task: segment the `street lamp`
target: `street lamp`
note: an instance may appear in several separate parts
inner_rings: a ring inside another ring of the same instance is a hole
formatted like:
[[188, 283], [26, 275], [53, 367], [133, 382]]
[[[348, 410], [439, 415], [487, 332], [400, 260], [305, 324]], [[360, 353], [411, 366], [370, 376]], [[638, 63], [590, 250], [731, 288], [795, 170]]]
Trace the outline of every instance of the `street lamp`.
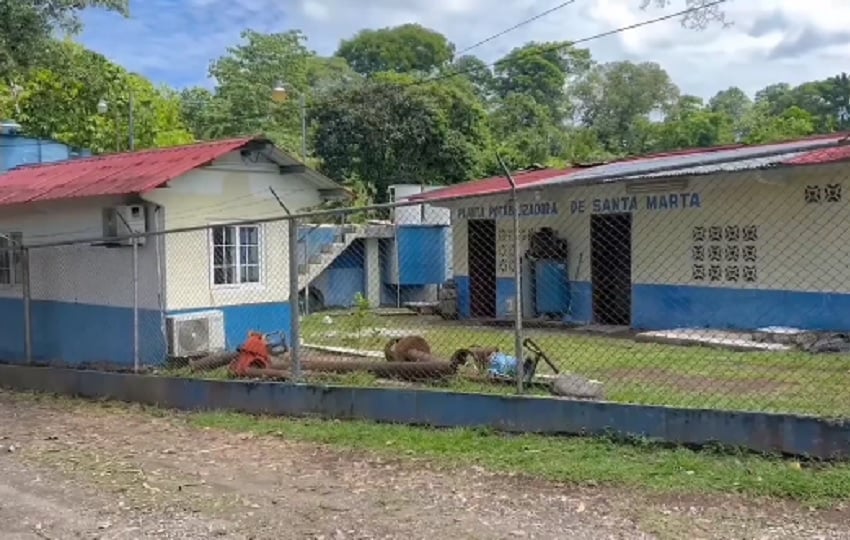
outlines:
[[[128, 111], [129, 151], [134, 151], [135, 142], [134, 129], [134, 104], [132, 88], [128, 88], [129, 97], [128, 104]], [[102, 115], [105, 115], [109, 109], [109, 103], [102, 97], [97, 104], [97, 112]], [[118, 127], [118, 115], [116, 110], [116, 136], [117, 140], [121, 140], [117, 133]]]
[[[306, 163], [306, 139], [307, 135], [306, 120], [306, 102], [304, 92], [295, 92], [298, 94], [301, 119], [301, 153], [302, 161]], [[273, 89], [271, 96], [273, 101], [277, 103], [283, 103], [287, 101], [290, 93], [289, 86], [283, 82], [278, 82]]]

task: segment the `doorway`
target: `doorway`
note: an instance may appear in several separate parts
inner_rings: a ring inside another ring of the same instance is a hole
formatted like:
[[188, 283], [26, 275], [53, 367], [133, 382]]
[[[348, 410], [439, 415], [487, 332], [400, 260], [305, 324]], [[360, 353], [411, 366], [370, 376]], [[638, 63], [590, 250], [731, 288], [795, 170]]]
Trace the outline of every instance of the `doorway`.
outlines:
[[468, 257], [470, 288], [470, 314], [472, 318], [494, 319], [496, 315], [496, 227], [495, 220], [469, 220], [468, 225]]
[[631, 273], [632, 244], [631, 240], [632, 217], [629, 213], [591, 215], [591, 269], [593, 316], [595, 323], [608, 325], [627, 326], [631, 323], [632, 284]]

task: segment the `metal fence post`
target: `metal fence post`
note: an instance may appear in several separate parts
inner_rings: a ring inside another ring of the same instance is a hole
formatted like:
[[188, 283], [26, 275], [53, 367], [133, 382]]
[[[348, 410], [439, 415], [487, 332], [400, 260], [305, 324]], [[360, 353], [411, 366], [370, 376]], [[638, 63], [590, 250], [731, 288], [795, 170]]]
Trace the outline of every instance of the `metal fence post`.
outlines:
[[24, 327], [24, 341], [25, 355], [27, 363], [32, 363], [33, 356], [32, 351], [31, 300], [30, 260], [29, 248], [21, 247], [22, 286]]
[[513, 232], [514, 264], [514, 284], [515, 288], [514, 301], [514, 354], [517, 364], [516, 372], [517, 380], [517, 392], [521, 394], [524, 390], [523, 327], [522, 312], [521, 245], [519, 221], [519, 207], [516, 184], [509, 170], [501, 158], [497, 156], [500, 165], [511, 187], [512, 218]]
[[289, 283], [290, 325], [290, 352], [292, 367], [292, 377], [295, 382], [300, 381], [301, 375], [300, 348], [300, 326], [299, 293], [298, 232], [298, 219], [292, 218], [287, 223], [288, 227]]
[[132, 241], [133, 286], [133, 352], [134, 372], [138, 373], [140, 369], [139, 332], [139, 289], [138, 254], [138, 243], [139, 237], [133, 237]]

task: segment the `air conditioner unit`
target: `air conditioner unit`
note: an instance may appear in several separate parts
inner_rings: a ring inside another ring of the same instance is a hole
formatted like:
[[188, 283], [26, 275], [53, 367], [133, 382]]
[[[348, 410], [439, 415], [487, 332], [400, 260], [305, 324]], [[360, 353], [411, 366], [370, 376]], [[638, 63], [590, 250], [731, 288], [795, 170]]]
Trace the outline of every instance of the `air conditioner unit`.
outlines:
[[168, 343], [168, 353], [170, 357], [187, 357], [203, 355], [224, 350], [226, 346], [223, 312], [217, 310], [208, 310], [182, 314], [166, 316], [166, 328]]
[[[105, 238], [109, 238], [124, 237], [133, 234], [146, 232], [147, 228], [145, 206], [140, 204], [134, 205], [125, 205], [105, 208], [103, 212], [103, 234]], [[118, 243], [125, 245], [132, 245], [134, 241], [138, 245], [144, 245], [145, 241], [145, 236], [132, 238], [122, 238]]]

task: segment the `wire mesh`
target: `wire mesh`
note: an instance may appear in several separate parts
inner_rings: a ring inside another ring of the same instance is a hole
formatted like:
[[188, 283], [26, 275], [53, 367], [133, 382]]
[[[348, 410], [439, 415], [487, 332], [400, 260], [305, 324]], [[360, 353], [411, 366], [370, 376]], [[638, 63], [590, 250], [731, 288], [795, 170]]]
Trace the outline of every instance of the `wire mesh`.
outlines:
[[[30, 328], [32, 360], [59, 364], [154, 369], [185, 376], [261, 378], [365, 386], [410, 386], [481, 392], [513, 393], [521, 370], [526, 393], [666, 406], [800, 413], [834, 417], [850, 416], [844, 389], [850, 384], [848, 265], [845, 171], [839, 165], [800, 169], [776, 169], [576, 186], [556, 186], [518, 191], [516, 213], [509, 192], [396, 208], [383, 215], [356, 209], [275, 221], [220, 223], [192, 230], [142, 235], [143, 241], [102, 245], [92, 242], [30, 247], [22, 252], [0, 244], [1, 298], [21, 314], [18, 322], [3, 328], [3, 357], [18, 359], [26, 354], [25, 328]], [[514, 228], [519, 232], [519, 267], [516, 263]], [[29, 297], [24, 294], [20, 276], [28, 275]], [[290, 281], [290, 262], [298, 279]], [[21, 304], [29, 304], [28, 322]]]

